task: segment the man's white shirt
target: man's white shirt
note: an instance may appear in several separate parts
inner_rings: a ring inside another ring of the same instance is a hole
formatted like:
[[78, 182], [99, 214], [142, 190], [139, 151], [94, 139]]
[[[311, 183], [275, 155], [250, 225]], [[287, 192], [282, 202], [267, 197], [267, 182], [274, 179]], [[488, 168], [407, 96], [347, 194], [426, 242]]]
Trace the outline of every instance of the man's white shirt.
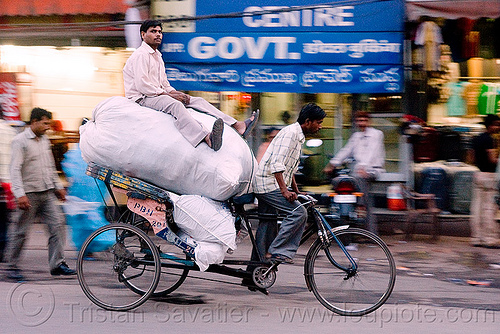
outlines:
[[371, 127], [367, 127], [364, 132], [360, 131], [354, 133], [349, 139], [347, 143], [329, 162], [333, 165], [340, 165], [347, 159], [352, 157], [355, 161], [355, 167], [364, 167], [367, 172], [377, 174], [384, 169], [385, 159], [384, 136], [382, 131], [375, 129]]
[[167, 78], [164, 63], [160, 51], [154, 50], [146, 43], [142, 42], [141, 46], [129, 57], [123, 69], [124, 86], [125, 90], [125, 96], [133, 101], [135, 101], [145, 96], [156, 96], [176, 90], [170, 84]]

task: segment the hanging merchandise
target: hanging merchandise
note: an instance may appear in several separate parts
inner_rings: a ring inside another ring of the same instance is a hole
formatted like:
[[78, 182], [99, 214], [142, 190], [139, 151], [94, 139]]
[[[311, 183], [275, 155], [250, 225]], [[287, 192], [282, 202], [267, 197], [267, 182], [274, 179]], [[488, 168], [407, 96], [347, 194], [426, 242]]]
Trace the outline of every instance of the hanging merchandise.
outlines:
[[500, 83], [485, 83], [481, 86], [480, 93], [478, 99], [478, 110], [480, 115], [495, 114], [500, 112]]
[[456, 82], [459, 80], [460, 74], [460, 67], [459, 63], [453, 62], [451, 62], [447, 64], [447, 71], [446, 69], [447, 74], [450, 79], [450, 81]]
[[441, 99], [441, 93], [442, 83], [443, 83], [441, 79], [435, 79], [433, 78], [428, 80], [427, 91], [427, 97], [428, 103], [432, 104], [442, 102]]
[[469, 77], [482, 77], [484, 76], [483, 71], [483, 66], [484, 58], [475, 57], [467, 60], [467, 72]]
[[486, 59], [490, 59], [495, 58], [495, 36], [499, 30], [495, 30], [495, 20], [490, 18], [482, 18], [477, 20], [474, 26], [474, 30], [479, 33], [479, 53], [482, 57]]
[[466, 82], [451, 82], [446, 85], [449, 90], [449, 98], [447, 102], [447, 115], [452, 117], [457, 116], [462, 116], [466, 115], [466, 101], [464, 93], [466, 86], [470, 83]]
[[478, 80], [470, 80], [468, 85], [464, 88], [464, 95], [466, 100], [467, 110], [467, 115], [473, 116], [477, 115], [478, 111], [478, 99], [480, 92], [482, 84], [483, 83]]
[[411, 137], [412, 142], [413, 146], [414, 162], [429, 162], [436, 161], [438, 157], [439, 135], [436, 129], [429, 127], [423, 127], [421, 131], [417, 134]]
[[426, 21], [421, 23], [417, 30], [415, 41], [416, 45], [422, 46], [421, 51], [423, 54], [424, 66], [424, 70], [429, 71], [440, 71], [440, 46], [443, 42], [443, 40], [440, 27], [434, 22], [430, 21]]

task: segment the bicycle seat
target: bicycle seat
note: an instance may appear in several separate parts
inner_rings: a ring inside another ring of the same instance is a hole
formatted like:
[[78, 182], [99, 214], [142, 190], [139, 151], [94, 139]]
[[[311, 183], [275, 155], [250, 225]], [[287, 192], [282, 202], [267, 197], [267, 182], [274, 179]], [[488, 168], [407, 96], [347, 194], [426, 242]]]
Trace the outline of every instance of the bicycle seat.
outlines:
[[235, 205], [239, 205], [250, 204], [254, 203], [255, 197], [256, 196], [252, 193], [248, 193], [250, 194], [247, 194], [240, 196], [233, 197], [232, 200]]

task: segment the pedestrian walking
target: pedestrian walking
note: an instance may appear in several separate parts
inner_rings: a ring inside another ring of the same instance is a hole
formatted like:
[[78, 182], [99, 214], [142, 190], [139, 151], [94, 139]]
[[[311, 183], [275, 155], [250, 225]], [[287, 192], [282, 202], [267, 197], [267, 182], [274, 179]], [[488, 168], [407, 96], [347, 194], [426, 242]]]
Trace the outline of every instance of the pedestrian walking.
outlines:
[[7, 277], [11, 279], [20, 280], [24, 278], [19, 267], [20, 257], [29, 228], [37, 215], [41, 218], [43, 223], [47, 225], [49, 234], [48, 249], [50, 271], [51, 275], [75, 275], [76, 271], [69, 268], [65, 262], [63, 253], [64, 237], [64, 226], [61, 211], [56, 204], [57, 199], [65, 201], [66, 193], [60, 181], [56, 170], [53, 156], [51, 152], [49, 139], [45, 134], [50, 127], [52, 114], [43, 108], [34, 108], [31, 113], [30, 124], [23, 132], [15, 136], [12, 142], [12, 157], [10, 167], [10, 173], [12, 184], [12, 191], [16, 199], [18, 207], [21, 212], [15, 226], [10, 249], [11, 250]]

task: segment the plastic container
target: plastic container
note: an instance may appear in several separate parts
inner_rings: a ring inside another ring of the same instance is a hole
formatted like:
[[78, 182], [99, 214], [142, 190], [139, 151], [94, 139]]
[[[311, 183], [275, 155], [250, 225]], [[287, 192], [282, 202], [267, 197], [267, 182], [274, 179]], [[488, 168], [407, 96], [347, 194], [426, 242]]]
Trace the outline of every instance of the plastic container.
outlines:
[[406, 210], [406, 202], [404, 198], [403, 191], [403, 190], [400, 184], [391, 184], [387, 189], [387, 205], [389, 210], [396, 211], [401, 211]]

